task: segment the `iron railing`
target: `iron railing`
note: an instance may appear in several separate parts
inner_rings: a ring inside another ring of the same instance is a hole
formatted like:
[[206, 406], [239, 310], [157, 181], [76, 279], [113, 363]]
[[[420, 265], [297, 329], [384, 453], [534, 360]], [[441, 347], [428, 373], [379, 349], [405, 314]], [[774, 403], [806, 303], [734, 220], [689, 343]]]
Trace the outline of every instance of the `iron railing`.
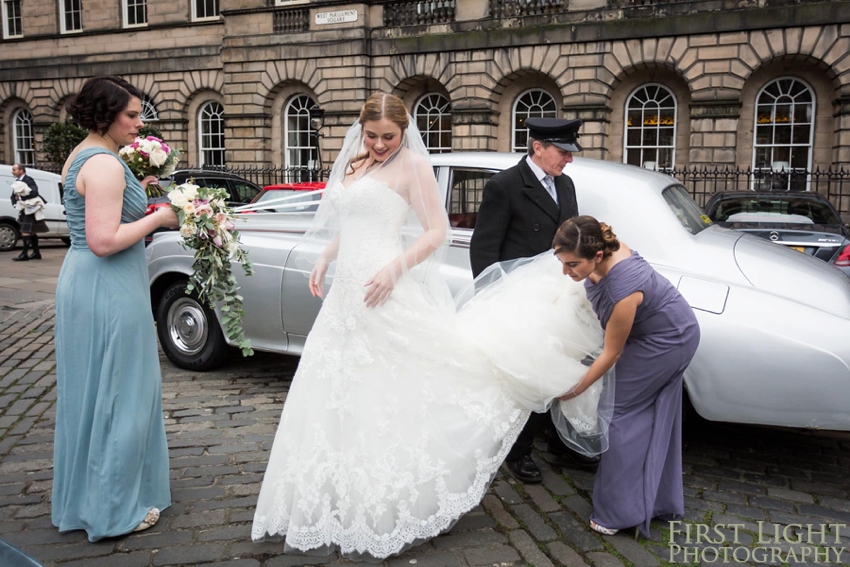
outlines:
[[326, 181], [331, 173], [329, 168], [302, 167], [246, 166], [205, 166], [201, 168], [185, 168], [189, 169], [200, 169], [225, 172], [240, 176], [262, 187], [275, 184]]
[[388, 3], [384, 6], [383, 21], [385, 27], [400, 27], [449, 23], [455, 21], [456, 0], [423, 0], [421, 1], [408, 1]]
[[850, 171], [846, 171], [842, 168], [822, 170], [818, 168], [812, 171], [800, 170], [779, 171], [713, 167], [690, 167], [663, 171], [682, 183], [700, 207], [704, 207], [709, 198], [717, 192], [753, 190], [782, 192], [793, 191], [813, 191], [827, 197], [841, 214], [850, 215]]
[[568, 0], [490, 0], [489, 11], [492, 18], [505, 18], [551, 14], [565, 12], [568, 10]]

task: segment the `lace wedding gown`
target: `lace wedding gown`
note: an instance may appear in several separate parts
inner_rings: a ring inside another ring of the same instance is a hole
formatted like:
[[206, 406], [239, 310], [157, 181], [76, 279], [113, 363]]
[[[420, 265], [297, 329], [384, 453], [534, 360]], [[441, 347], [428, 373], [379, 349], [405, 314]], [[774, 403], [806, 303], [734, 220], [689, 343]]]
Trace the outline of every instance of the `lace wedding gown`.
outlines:
[[[338, 549], [345, 556], [384, 558], [441, 533], [478, 504], [533, 408], [543, 412], [549, 402], [578, 382], [586, 370], [578, 361], [601, 344], [601, 329], [579, 286], [561, 275], [558, 260], [530, 265], [535, 272], [558, 277], [557, 285], [541, 286], [536, 276], [518, 273], [517, 284], [504, 286], [499, 294], [480, 294], [459, 311], [435, 308], [411, 273], [400, 277], [385, 305], [368, 309], [364, 304], [365, 282], [402, 252], [401, 233], [410, 205], [382, 181], [366, 177], [329, 194], [340, 215], [340, 246], [332, 285], [308, 338], [284, 408], [257, 505], [252, 532], [254, 541], [285, 536], [286, 550], [329, 554]], [[593, 413], [592, 394], [585, 397], [585, 413]], [[531, 284], [533, 297], [513, 291]], [[541, 325], [529, 323], [528, 315], [540, 318]]]

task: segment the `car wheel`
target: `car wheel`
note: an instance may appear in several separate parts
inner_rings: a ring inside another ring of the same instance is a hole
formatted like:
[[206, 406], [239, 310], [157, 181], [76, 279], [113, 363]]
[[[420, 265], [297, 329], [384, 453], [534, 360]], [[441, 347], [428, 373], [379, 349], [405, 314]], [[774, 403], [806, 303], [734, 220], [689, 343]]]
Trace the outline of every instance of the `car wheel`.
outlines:
[[10, 251], [14, 249], [20, 237], [20, 235], [15, 227], [11, 224], [4, 222], [0, 223], [0, 251]]
[[189, 370], [203, 371], [212, 369], [222, 364], [228, 357], [229, 349], [214, 311], [198, 300], [195, 294], [186, 294], [186, 279], [174, 283], [167, 288], [159, 301], [157, 311], [157, 330], [160, 342], [165, 353], [176, 366]]

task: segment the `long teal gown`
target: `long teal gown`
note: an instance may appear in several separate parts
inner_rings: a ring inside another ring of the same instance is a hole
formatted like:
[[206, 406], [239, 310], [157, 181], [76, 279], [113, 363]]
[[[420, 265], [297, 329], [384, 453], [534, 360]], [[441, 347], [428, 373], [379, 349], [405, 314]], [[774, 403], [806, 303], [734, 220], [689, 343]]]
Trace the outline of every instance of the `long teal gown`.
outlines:
[[[118, 155], [101, 148], [86, 148], [77, 155], [66, 176], [64, 199], [72, 244], [61, 268], [56, 295], [57, 410], [54, 449], [54, 474], [52, 500], [52, 523], [62, 531], [84, 529], [90, 542], [131, 532], [143, 519], [152, 506], [163, 510], [170, 505], [168, 450], [162, 409], [161, 376], [150, 297], [145, 249], [142, 241], [107, 257], [99, 258], [87, 246], [85, 231], [85, 200], [75, 189], [76, 176], [87, 159], [97, 154]], [[147, 201], [144, 190], [125, 164], [125, 189], [120, 222], [129, 223], [144, 217]]]

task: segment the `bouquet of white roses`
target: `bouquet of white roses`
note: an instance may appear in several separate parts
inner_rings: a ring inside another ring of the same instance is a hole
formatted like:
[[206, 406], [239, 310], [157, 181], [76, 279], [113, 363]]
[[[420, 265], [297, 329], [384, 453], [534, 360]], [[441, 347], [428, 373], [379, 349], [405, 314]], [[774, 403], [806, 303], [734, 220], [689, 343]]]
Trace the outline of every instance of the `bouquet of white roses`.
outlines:
[[245, 357], [253, 354], [249, 341], [245, 339], [241, 321], [244, 315], [243, 298], [238, 292], [236, 279], [231, 270], [231, 261], [235, 260], [241, 263], [246, 275], [253, 276], [253, 266], [245, 250], [239, 246], [239, 234], [236, 230], [232, 211], [227, 207], [228, 193], [223, 188], [201, 187], [188, 182], [176, 187], [167, 194], [180, 222], [179, 232], [183, 238], [183, 245], [195, 250], [193, 273], [186, 288], [187, 294], [197, 290], [199, 300], [206, 303], [212, 308], [219, 303], [225, 335], [235, 342]]
[[[173, 173], [179, 160], [180, 149], [172, 148], [160, 139], [154, 136], [149, 136], [145, 138], [137, 137], [133, 143], [120, 149], [118, 153], [127, 164], [136, 177], [141, 180], [149, 176], [163, 177]], [[148, 197], [155, 197], [162, 194], [162, 188], [157, 184], [148, 184], [147, 191]]]

